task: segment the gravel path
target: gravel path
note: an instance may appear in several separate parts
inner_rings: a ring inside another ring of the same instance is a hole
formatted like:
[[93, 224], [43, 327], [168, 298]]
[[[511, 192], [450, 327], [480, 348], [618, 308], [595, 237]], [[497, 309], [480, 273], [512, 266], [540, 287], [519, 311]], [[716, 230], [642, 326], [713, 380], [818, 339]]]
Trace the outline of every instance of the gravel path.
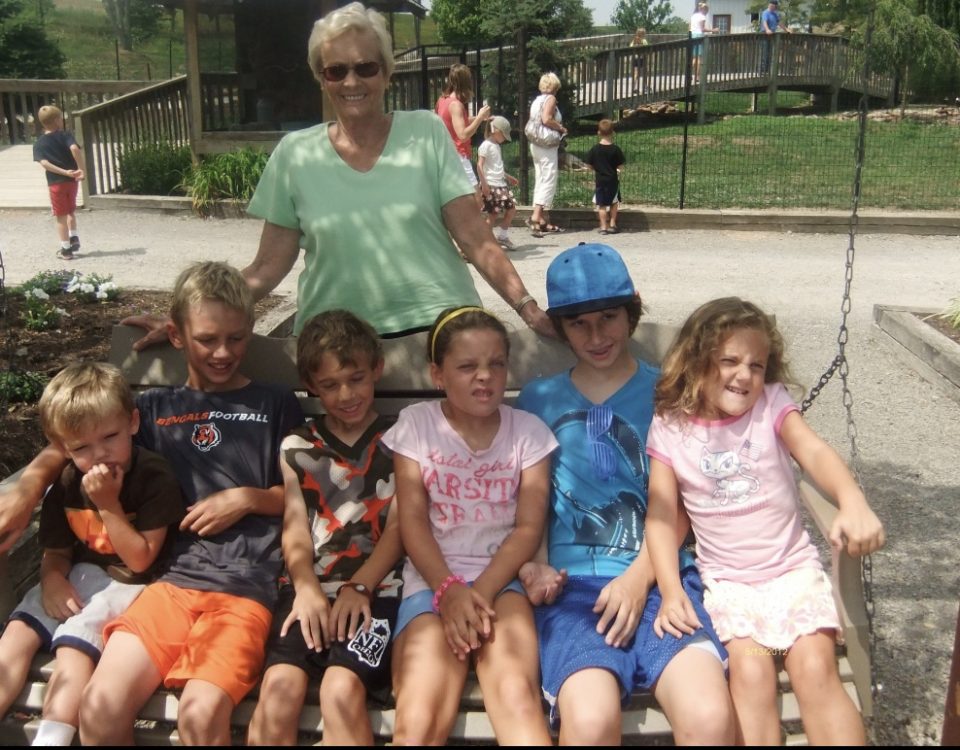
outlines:
[[[863, 235], [858, 240], [848, 349], [864, 481], [868, 497], [887, 527], [889, 545], [874, 557], [874, 581], [877, 603], [877, 666], [884, 690], [872, 725], [876, 744], [937, 744], [939, 740], [958, 602], [957, 540], [960, 535], [960, 519], [956, 511], [960, 481], [960, 405], [951, 395], [921, 379], [910, 366], [909, 356], [871, 322], [874, 303], [940, 308], [960, 292], [960, 238], [939, 236]], [[656, 231], [603, 238], [619, 249], [629, 264], [652, 319], [678, 324], [699, 303], [713, 297], [734, 294], [749, 298], [776, 315], [787, 340], [795, 375], [809, 387], [835, 354], [847, 236], [751, 232]], [[250, 220], [211, 220], [123, 211], [93, 211], [79, 215], [85, 254], [68, 265], [83, 270], [111, 273], [121, 286], [168, 288], [185, 262], [210, 258], [244, 265], [255, 253], [261, 222]], [[54, 257], [53, 226], [44, 211], [0, 210], [0, 243], [8, 284], [19, 283], [39, 271], [64, 265]], [[579, 242], [599, 240], [596, 232], [573, 232], [536, 241], [517, 229], [513, 233], [520, 247], [511, 256], [532, 294], [543, 300], [545, 268], [558, 251]], [[849, 452], [838, 383], [829, 385], [808, 415], [811, 424], [845, 455]], [[513, 314], [478, 277], [477, 284], [486, 303], [519, 324]], [[293, 295], [295, 275], [291, 273], [278, 291]]]

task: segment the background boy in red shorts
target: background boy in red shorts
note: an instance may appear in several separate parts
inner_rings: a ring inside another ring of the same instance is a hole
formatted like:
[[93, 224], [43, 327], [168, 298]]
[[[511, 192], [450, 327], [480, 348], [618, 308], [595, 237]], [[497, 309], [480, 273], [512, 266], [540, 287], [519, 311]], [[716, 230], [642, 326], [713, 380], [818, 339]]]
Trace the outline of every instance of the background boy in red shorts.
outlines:
[[47, 105], [39, 109], [38, 118], [44, 128], [44, 133], [33, 145], [33, 159], [45, 168], [53, 214], [56, 220], [60, 247], [57, 252], [58, 258], [71, 261], [80, 248], [76, 216], [76, 199], [79, 182], [84, 179], [85, 167], [83, 154], [72, 133], [64, 129], [63, 114], [57, 106]]

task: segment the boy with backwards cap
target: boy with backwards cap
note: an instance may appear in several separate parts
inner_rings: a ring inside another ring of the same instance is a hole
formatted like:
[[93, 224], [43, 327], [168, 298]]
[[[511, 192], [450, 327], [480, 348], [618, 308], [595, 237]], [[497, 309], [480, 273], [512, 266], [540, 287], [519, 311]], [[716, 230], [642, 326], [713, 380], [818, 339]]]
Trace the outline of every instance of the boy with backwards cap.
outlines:
[[[724, 674], [725, 653], [702, 606], [702, 585], [688, 551], [679, 551], [684, 586], [704, 627], [680, 639], [658, 639], [652, 625], [661, 601], [644, 539], [648, 468], [644, 445], [653, 413], [653, 397], [658, 369], [632, 356], [628, 345], [642, 313], [641, 299], [618, 252], [605, 244], [582, 244], [557, 255], [547, 270], [548, 311], [560, 338], [568, 343], [578, 360], [571, 370], [531, 382], [521, 392], [516, 407], [538, 415], [552, 428], [560, 446], [553, 459], [546, 559], [525, 564], [519, 575], [536, 609], [544, 696], [551, 705], [551, 722], [560, 722], [560, 744], [620, 744], [621, 708], [634, 690], [651, 690], [671, 723], [676, 744], [730, 744], [734, 738], [733, 714]], [[689, 525], [685, 518], [677, 533], [678, 550]]]

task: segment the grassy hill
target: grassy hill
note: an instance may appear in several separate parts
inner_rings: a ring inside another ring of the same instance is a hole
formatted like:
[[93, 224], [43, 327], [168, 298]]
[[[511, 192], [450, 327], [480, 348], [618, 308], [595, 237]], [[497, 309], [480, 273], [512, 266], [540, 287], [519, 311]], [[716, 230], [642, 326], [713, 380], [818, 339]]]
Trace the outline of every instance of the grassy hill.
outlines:
[[[113, 28], [100, 0], [54, 0], [52, 8], [44, 9], [42, 22], [49, 36], [56, 41], [67, 58], [65, 66], [68, 78], [143, 80], [164, 79], [184, 72], [183, 16], [179, 10], [164, 16], [157, 34], [148, 39], [135, 43], [132, 51], [119, 50]], [[200, 46], [201, 66], [204, 71], [233, 71], [233, 19], [231, 13], [212, 18], [201, 12]], [[407, 14], [394, 15], [395, 46], [398, 51], [415, 45], [414, 18]], [[421, 43], [428, 44], [437, 42], [435, 24], [428, 18], [421, 23]], [[37, 3], [27, 2], [22, 14], [26, 18], [41, 20]]]

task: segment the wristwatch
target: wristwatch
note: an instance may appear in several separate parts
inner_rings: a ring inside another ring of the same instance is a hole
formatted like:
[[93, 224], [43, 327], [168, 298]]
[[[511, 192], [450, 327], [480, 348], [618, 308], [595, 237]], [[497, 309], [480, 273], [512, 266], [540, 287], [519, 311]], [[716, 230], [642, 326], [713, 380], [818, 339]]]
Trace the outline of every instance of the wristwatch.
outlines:
[[344, 589], [348, 588], [352, 589], [368, 598], [368, 600], [372, 600], [373, 596], [373, 592], [365, 585], [361, 583], [352, 581], [348, 581], [343, 583], [338, 591], [338, 596]]

